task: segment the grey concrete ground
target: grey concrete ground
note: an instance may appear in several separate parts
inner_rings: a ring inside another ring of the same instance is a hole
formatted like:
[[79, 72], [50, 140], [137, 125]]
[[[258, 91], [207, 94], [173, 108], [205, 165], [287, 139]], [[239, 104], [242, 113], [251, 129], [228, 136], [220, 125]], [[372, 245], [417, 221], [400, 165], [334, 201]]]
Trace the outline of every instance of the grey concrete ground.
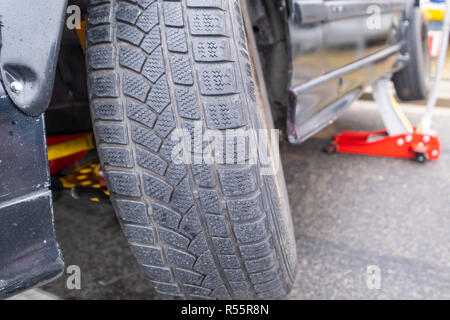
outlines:
[[[344, 130], [374, 130], [382, 128], [375, 104], [367, 101], [358, 101], [332, 125], [302, 145], [295, 146], [284, 143], [281, 147], [296, 234], [299, 265], [299, 271], [291, 299], [406, 299], [427, 298], [450, 299], [450, 108], [437, 108], [434, 126], [439, 132], [442, 145], [442, 155], [439, 161], [422, 165], [412, 161], [341, 154], [329, 155], [322, 153], [321, 149], [334, 134]], [[79, 265], [82, 272], [82, 290], [66, 290], [67, 274], [42, 289], [65, 299], [156, 299], [155, 294], [136, 263], [116, 222], [110, 205], [76, 201], [66, 197], [55, 203], [56, 230], [67, 265]], [[370, 264], [377, 266], [381, 272], [381, 288], [372, 290], [367, 287], [367, 268]], [[409, 118], [417, 122], [424, 107], [414, 106], [403, 106]]]
[[[337, 154], [333, 155], [321, 154], [319, 150], [333, 134], [345, 130], [375, 130], [382, 127], [374, 102], [358, 102], [332, 126], [322, 132], [313, 139], [300, 146], [286, 145], [282, 153], [295, 227], [300, 268], [292, 299], [370, 299], [374, 298], [389, 299], [408, 299], [425, 298], [450, 299], [450, 110], [441, 108], [436, 111], [434, 126], [441, 136], [442, 152], [440, 160], [422, 165], [412, 161], [352, 155]], [[367, 289], [367, 268], [371, 265], [379, 266], [381, 273], [381, 290], [371, 290]], [[422, 107], [403, 107], [411, 121], [417, 121], [423, 111]]]

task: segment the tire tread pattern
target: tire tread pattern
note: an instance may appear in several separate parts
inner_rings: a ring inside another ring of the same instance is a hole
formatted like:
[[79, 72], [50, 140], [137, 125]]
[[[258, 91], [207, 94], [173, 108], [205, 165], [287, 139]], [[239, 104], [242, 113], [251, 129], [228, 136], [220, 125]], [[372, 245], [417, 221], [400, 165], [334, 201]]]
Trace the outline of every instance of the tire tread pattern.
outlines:
[[[219, 167], [205, 164], [179, 165], [170, 161], [170, 152], [174, 145], [170, 135], [174, 129], [200, 123], [202, 127], [222, 130], [250, 126], [249, 116], [242, 112], [247, 97], [237, 80], [240, 65], [236, 61], [238, 52], [247, 51], [245, 43], [232, 40], [231, 24], [232, 16], [239, 13], [239, 5], [237, 0], [177, 1], [147, 0], [90, 0], [87, 65], [90, 73], [89, 82], [92, 114], [100, 156], [115, 209], [121, 220], [123, 229], [138, 260], [161, 297], [171, 299], [246, 299], [283, 297], [290, 289], [281, 268], [266, 215], [268, 209], [264, 208], [262, 186], [256, 178], [255, 165], [226, 165]], [[255, 84], [244, 84], [249, 88]]]

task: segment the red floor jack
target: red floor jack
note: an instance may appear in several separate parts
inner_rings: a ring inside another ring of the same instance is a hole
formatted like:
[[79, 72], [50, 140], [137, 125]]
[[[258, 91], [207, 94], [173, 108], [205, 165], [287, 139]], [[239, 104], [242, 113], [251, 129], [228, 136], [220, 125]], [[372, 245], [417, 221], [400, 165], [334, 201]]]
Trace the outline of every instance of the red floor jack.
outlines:
[[435, 131], [430, 129], [424, 130], [423, 119], [420, 128], [414, 128], [400, 109], [398, 103], [390, 92], [389, 83], [389, 76], [378, 80], [372, 87], [373, 91], [373, 95], [378, 106], [386, 129], [384, 130], [369, 132], [363, 132], [345, 131], [335, 136], [330, 144], [327, 148], [327, 152], [332, 153], [336, 152], [401, 158], [414, 159], [422, 163], [428, 160], [437, 160], [440, 155], [440, 144], [439, 139]]
[[[361, 132], [345, 131], [335, 136], [330, 144], [327, 148], [327, 152], [338, 152], [391, 157], [411, 159], [415, 159], [422, 163], [428, 160], [437, 160], [440, 155], [440, 144], [439, 139], [435, 131], [431, 129], [432, 114], [437, 100], [437, 87], [441, 78], [442, 72], [446, 57], [448, 41], [442, 41], [436, 68], [436, 74], [425, 113], [418, 127], [416, 128], [412, 126], [405, 115], [400, 109], [389, 87], [390, 77], [381, 78], [372, 85], [374, 98], [379, 108], [386, 130], [371, 132]], [[450, 15], [446, 13], [444, 21], [443, 39], [448, 39], [450, 32]], [[450, 12], [450, 1], [446, 1], [446, 12]]]

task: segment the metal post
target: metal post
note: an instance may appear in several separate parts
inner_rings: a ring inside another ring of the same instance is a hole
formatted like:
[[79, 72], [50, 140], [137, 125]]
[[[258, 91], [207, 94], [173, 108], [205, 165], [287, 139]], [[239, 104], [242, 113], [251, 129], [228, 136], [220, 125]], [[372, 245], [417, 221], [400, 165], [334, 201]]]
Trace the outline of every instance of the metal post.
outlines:
[[390, 136], [395, 136], [400, 134], [411, 133], [413, 132], [413, 128], [409, 121], [400, 109], [397, 102], [392, 94], [391, 94], [389, 86], [390, 80], [390, 75], [378, 79], [372, 86], [373, 94], [374, 99], [377, 104], [384, 124], [387, 131]]
[[430, 131], [432, 119], [432, 115], [437, 99], [437, 90], [439, 82], [441, 78], [443, 69], [445, 62], [448, 45], [450, 29], [450, 0], [446, 0], [444, 23], [441, 46], [437, 62], [436, 69], [436, 73], [435, 77], [427, 104], [427, 108], [423, 117], [418, 127], [418, 132], [426, 133]]

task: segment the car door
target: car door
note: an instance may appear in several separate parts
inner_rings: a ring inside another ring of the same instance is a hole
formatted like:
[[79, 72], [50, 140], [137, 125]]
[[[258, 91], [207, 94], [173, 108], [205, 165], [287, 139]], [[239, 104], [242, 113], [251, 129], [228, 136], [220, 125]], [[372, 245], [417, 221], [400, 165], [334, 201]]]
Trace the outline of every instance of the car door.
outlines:
[[289, 118], [289, 135], [292, 142], [301, 142], [331, 121], [348, 105], [357, 98], [364, 88], [381, 76], [393, 70], [400, 50], [401, 26], [407, 0], [294, 0], [291, 5], [292, 10], [290, 22], [291, 52], [292, 56], [291, 111]]

